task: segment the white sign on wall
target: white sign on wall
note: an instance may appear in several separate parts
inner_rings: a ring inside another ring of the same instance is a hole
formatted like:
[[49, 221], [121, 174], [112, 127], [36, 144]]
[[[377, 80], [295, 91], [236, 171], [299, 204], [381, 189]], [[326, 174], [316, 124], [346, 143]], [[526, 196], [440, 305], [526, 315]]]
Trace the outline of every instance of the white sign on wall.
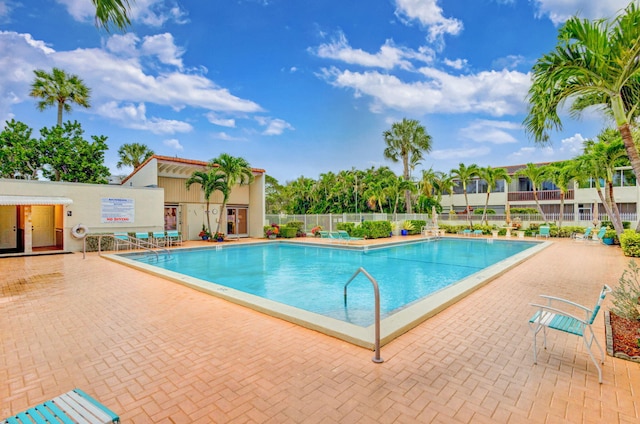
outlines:
[[134, 199], [112, 198], [101, 198], [101, 223], [133, 223], [135, 214]]

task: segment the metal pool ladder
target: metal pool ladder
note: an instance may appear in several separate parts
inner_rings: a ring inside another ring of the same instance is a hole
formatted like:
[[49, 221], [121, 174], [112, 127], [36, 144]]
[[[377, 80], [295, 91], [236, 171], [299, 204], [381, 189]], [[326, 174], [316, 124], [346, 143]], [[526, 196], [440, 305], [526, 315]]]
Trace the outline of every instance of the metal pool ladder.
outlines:
[[347, 282], [344, 286], [344, 301], [346, 307], [347, 301], [347, 287], [356, 277], [360, 273], [364, 274], [369, 279], [372, 284], [374, 289], [375, 305], [375, 341], [374, 347], [375, 353], [372, 359], [373, 363], [381, 363], [385, 361], [380, 355], [380, 299], [378, 283], [363, 267], [360, 267]]

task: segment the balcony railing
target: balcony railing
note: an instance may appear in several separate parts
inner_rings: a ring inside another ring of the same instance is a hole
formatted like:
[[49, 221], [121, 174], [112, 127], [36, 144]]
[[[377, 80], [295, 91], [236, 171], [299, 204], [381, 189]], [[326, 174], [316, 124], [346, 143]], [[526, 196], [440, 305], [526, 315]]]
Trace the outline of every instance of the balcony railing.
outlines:
[[[508, 201], [512, 202], [521, 201], [535, 201], [534, 197], [534, 193], [531, 191], [521, 191], [517, 192], [508, 192]], [[540, 191], [537, 191], [538, 200], [543, 201], [559, 201], [561, 197], [561, 192], [558, 190], [544, 190]], [[568, 190], [565, 194], [565, 200], [574, 200], [574, 190]]]

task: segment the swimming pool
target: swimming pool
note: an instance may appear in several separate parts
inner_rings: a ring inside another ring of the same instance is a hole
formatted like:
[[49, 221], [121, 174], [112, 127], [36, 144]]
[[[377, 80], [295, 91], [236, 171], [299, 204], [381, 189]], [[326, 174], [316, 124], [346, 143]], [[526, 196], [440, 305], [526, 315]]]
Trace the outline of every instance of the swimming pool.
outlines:
[[[466, 239], [446, 238], [439, 241], [395, 244], [381, 248], [364, 248], [352, 249], [290, 243], [265, 243], [253, 245], [225, 246], [221, 249], [209, 248], [174, 250], [170, 257], [130, 254], [117, 256], [129, 264], [245, 305], [339, 337], [341, 332], [369, 334], [373, 323], [373, 290], [370, 282], [363, 276], [358, 276], [349, 286], [347, 304], [343, 296], [345, 283], [362, 266], [377, 280], [380, 290], [383, 343], [385, 339], [384, 323], [389, 323], [388, 335], [408, 330], [402, 316], [408, 314], [414, 326], [464, 295], [469, 289], [464, 280], [475, 280], [474, 287], [483, 284], [497, 272], [522, 260], [539, 249], [542, 244], [534, 242], [515, 242], [481, 239]], [[431, 306], [429, 299], [442, 298], [442, 292], [447, 292], [444, 303]], [[367, 337], [365, 345], [370, 346], [371, 338]]]

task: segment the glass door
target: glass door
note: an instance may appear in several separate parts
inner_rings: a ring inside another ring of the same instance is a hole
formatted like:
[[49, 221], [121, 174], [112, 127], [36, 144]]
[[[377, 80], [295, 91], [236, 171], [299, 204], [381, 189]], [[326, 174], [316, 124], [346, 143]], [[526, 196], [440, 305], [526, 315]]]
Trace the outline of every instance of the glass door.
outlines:
[[237, 207], [227, 207], [227, 235], [234, 235], [237, 237], [244, 237], [248, 236], [248, 225], [247, 221], [248, 213], [248, 207]]

